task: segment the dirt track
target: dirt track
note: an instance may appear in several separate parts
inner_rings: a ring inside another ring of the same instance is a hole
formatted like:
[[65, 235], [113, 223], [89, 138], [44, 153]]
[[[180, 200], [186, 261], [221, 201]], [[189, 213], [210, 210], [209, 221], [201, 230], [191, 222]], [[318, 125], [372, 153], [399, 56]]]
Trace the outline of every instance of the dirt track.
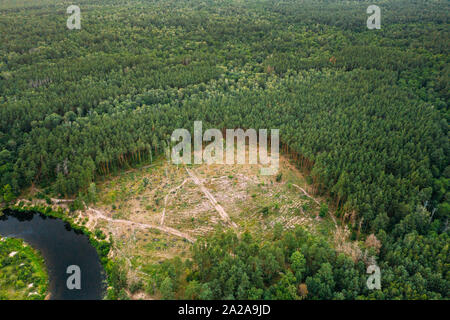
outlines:
[[223, 221], [224, 221], [230, 224], [233, 228], [237, 228], [237, 226], [231, 219], [220, 204], [219, 205], [217, 201], [215, 198], [203, 184], [197, 176], [190, 170], [186, 168], [186, 170], [196, 185], [198, 185], [201, 190], [209, 200], [221, 217]]
[[[319, 201], [307, 193], [304, 189], [299, 186], [295, 184], [291, 184], [295, 187], [299, 189], [308, 197], [315, 201], [315, 203], [319, 205], [319, 206], [321, 205]], [[330, 212], [330, 215], [336, 227], [337, 227], [337, 223], [335, 217], [333, 216], [335, 215]]]
[[92, 208], [88, 208], [88, 211], [94, 214], [89, 216], [95, 219], [100, 219], [115, 223], [119, 223], [124, 224], [143, 229], [156, 229], [166, 233], [174, 235], [185, 239], [192, 243], [195, 242], [195, 239], [188, 235], [173, 228], [168, 227], [164, 226], [146, 224], [120, 219], [114, 219], [109, 217], [105, 215], [100, 211]]
[[172, 192], [176, 191], [184, 185], [188, 180], [189, 179], [185, 179], [180, 185], [170, 190], [169, 191], [165, 197], [164, 200], [164, 207], [160, 223], [162, 227], [164, 224], [165, 215], [168, 198]]

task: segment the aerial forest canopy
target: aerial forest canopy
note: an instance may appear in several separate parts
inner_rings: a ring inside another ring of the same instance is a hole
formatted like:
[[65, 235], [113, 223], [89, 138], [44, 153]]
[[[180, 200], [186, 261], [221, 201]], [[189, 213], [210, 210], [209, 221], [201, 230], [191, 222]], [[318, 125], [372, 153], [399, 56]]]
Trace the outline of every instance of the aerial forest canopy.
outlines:
[[[401, 257], [412, 260], [420, 253], [410, 242], [433, 252], [441, 252], [439, 266], [433, 265], [434, 254], [428, 254], [420, 268], [412, 262], [407, 272], [414, 274], [422, 268], [430, 298], [441, 298], [449, 291], [448, 249], [449, 183], [450, 178], [448, 129], [449, 73], [449, 3], [445, 1], [352, 1], [204, 0], [165, 1], [79, 0], [82, 17], [80, 30], [69, 30], [66, 26], [68, 1], [42, 0], [30, 2], [6, 0], [0, 6], [0, 195], [4, 202], [11, 201], [29, 186], [39, 186], [48, 194], [73, 197], [86, 192], [92, 182], [123, 169], [150, 162], [168, 147], [172, 130], [179, 128], [193, 129], [193, 121], [200, 120], [209, 128], [279, 128], [283, 152], [294, 159], [299, 168], [307, 175], [317, 194], [327, 197], [339, 216], [353, 216], [351, 226], [366, 234], [373, 233], [387, 245], [380, 257], [395, 266]], [[368, 30], [366, 7], [378, 3], [382, 11], [382, 29]], [[443, 274], [444, 279], [432, 279], [432, 270]], [[227, 295], [218, 293], [214, 297], [221, 298]]]

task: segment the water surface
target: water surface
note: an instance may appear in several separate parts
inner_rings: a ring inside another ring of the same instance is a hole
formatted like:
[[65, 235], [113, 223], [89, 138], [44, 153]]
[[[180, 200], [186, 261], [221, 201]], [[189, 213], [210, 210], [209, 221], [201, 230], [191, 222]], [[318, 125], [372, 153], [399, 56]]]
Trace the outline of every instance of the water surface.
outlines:
[[[68, 223], [53, 217], [48, 217], [40, 213], [30, 212], [20, 212], [9, 210], [5, 210], [0, 218], [0, 236], [5, 237], [11, 237], [23, 239], [34, 248], [40, 251], [45, 261], [49, 277], [49, 285], [50, 299], [64, 300], [93, 299], [102, 299], [105, 291], [105, 274], [96, 249], [90, 244], [89, 239], [86, 235], [79, 231], [72, 229]], [[66, 285], [68, 277], [72, 274], [66, 274], [67, 268], [71, 265], [76, 265], [80, 267], [81, 271], [81, 290], [75, 289], [69, 290]]]

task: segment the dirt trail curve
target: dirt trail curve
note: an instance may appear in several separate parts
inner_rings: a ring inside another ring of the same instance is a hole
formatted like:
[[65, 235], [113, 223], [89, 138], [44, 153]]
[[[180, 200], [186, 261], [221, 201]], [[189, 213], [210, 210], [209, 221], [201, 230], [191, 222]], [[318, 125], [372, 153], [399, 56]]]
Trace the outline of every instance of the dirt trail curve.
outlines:
[[50, 199], [54, 204], [65, 203], [73, 202], [75, 200], [71, 199], [62, 199], [50, 198]]
[[321, 205], [319, 201], [307, 193], [304, 189], [299, 186], [295, 184], [291, 184], [294, 186], [299, 189], [308, 197], [315, 201], [319, 206]]
[[[112, 222], [125, 224], [143, 229], [147, 229], [151, 228], [159, 230], [163, 232], [177, 236], [185, 239], [192, 243], [195, 242], [195, 239], [185, 233], [179, 231], [173, 228], [168, 227], [163, 225], [165, 216], [165, 206], [164, 208], [163, 215], [161, 219], [161, 226], [139, 223], [127, 220], [119, 219], [114, 219], [104, 215], [101, 211], [88, 207], [88, 211], [92, 212], [95, 220], [101, 219]], [[72, 199], [61, 199], [51, 198], [51, 201], [55, 204], [68, 203], [75, 201]], [[174, 191], [182, 187], [189, 179], [185, 179], [180, 185], [174, 188], [169, 191], [165, 198], [165, 204], [166, 206], [168, 196]]]
[[225, 222], [230, 223], [233, 228], [237, 228], [237, 226], [231, 219], [220, 204], [219, 205], [217, 201], [215, 198], [207, 189], [200, 180], [192, 171], [187, 168], [186, 169], [186, 170], [196, 185], [198, 185], [201, 190], [206, 196], [212, 204], [221, 217]]
[[[319, 201], [307, 193], [304, 189], [299, 186], [295, 184], [291, 184], [294, 186], [299, 189], [308, 197], [315, 201], [315, 204], [316, 202], [319, 206], [321, 205]], [[337, 222], [334, 216], [335, 215], [330, 212], [330, 215], [336, 227], [337, 227]]]
[[164, 224], [165, 215], [168, 198], [172, 193], [172, 192], [176, 191], [184, 185], [188, 180], [189, 179], [185, 179], [180, 185], [170, 190], [169, 191], [165, 197], [164, 200], [164, 207], [160, 223], [161, 226], [165, 225]]
[[146, 224], [120, 219], [114, 219], [109, 217], [105, 215], [100, 211], [92, 208], [88, 208], [87, 212], [88, 211], [92, 212], [95, 219], [102, 219], [111, 222], [116, 223], [120, 223], [143, 229], [156, 229], [166, 233], [168, 233], [185, 239], [194, 244], [195, 239], [188, 235], [173, 228], [162, 226]]

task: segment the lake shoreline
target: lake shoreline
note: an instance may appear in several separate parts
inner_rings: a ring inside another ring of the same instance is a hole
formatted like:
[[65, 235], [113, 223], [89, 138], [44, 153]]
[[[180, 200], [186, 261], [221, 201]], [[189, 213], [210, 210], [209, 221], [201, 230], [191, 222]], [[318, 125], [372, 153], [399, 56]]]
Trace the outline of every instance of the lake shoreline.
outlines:
[[[65, 224], [65, 228], [68, 232], [72, 230], [77, 234], [82, 234], [87, 237], [87, 240], [98, 256], [98, 261], [101, 267], [100, 273], [103, 273], [102, 287], [103, 287], [100, 299], [106, 299], [108, 290], [110, 277], [108, 273], [109, 267], [112, 262], [108, 257], [110, 242], [106, 241], [97, 240], [93, 232], [92, 232], [85, 227], [77, 224], [74, 221], [69, 215], [60, 208], [56, 211], [51, 207], [43, 205], [35, 205], [29, 206], [18, 204], [20, 205], [9, 205], [0, 209], [0, 216], [4, 215], [4, 214], [16, 216], [22, 213], [37, 214], [55, 219], [57, 219]], [[49, 288], [48, 293], [45, 297], [45, 301], [51, 299], [53, 295], [52, 288]]]

